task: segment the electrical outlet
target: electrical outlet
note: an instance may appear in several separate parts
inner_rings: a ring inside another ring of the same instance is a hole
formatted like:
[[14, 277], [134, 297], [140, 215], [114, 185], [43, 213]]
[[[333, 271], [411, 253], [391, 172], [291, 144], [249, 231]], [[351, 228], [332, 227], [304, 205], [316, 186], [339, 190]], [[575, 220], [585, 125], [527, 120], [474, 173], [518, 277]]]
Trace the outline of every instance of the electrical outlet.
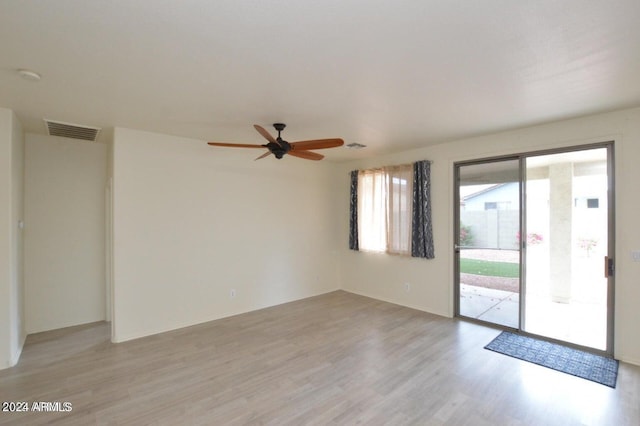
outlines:
[[635, 250], [637, 251], [631, 251], [633, 261], [636, 262], [640, 262], [640, 251]]
[[230, 298], [235, 298], [236, 296], [236, 291], [235, 289], [231, 289], [230, 292]]
[[404, 283], [404, 288], [406, 292], [409, 292], [411, 288], [411, 287], [410, 283]]

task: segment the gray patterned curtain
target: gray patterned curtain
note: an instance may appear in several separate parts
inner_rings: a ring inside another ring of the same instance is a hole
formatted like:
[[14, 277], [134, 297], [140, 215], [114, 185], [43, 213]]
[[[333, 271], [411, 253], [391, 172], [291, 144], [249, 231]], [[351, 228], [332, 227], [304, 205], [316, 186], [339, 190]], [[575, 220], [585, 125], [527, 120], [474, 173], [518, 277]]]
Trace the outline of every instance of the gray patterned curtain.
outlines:
[[349, 248], [352, 250], [359, 250], [358, 235], [358, 217], [357, 213], [358, 209], [358, 171], [355, 170], [350, 173], [350, 218], [349, 227]]
[[430, 162], [426, 160], [414, 163], [413, 192], [412, 240], [412, 257], [417, 257], [431, 259], [435, 257], [434, 251], [432, 225], [431, 211], [430, 182]]

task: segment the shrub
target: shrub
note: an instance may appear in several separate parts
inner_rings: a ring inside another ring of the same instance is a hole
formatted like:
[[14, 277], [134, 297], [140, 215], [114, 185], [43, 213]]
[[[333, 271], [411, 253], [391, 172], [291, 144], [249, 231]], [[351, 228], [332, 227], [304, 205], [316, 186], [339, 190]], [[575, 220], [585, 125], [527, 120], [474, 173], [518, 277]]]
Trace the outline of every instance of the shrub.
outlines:
[[[542, 234], [532, 232], [527, 234], [527, 244], [530, 245], [535, 245], [540, 244], [543, 242], [543, 238]], [[520, 242], [520, 232], [517, 232], [516, 236], [516, 240], [519, 245]]]
[[579, 247], [585, 250], [586, 250], [587, 256], [589, 256], [592, 249], [597, 246], [598, 242], [598, 240], [594, 238], [578, 238], [578, 243]]
[[462, 246], [471, 246], [473, 243], [473, 236], [471, 230], [471, 226], [468, 226], [461, 223], [460, 228], [460, 240], [459, 244]]

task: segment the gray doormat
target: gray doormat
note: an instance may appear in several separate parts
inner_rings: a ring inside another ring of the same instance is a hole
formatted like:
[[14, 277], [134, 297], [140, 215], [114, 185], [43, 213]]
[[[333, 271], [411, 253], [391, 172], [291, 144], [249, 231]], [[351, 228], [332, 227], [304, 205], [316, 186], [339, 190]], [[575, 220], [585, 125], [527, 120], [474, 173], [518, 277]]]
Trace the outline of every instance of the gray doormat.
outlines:
[[615, 388], [616, 384], [618, 368], [618, 361], [613, 359], [549, 342], [505, 331], [499, 335], [484, 348], [486, 349], [553, 369], [562, 372]]

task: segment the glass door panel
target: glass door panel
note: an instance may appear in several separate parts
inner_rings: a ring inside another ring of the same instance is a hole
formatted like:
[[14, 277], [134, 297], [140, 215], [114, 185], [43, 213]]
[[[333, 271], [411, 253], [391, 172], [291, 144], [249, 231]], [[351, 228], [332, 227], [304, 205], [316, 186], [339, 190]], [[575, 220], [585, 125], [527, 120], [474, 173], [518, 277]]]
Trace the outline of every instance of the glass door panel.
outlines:
[[526, 272], [524, 306], [524, 330], [531, 333], [601, 350], [607, 350], [608, 322], [608, 291], [609, 279], [604, 276], [604, 258], [609, 255], [609, 203], [608, 148], [598, 148], [547, 155], [526, 157], [526, 179], [525, 183], [526, 203]]
[[456, 237], [457, 315], [502, 325], [513, 328], [519, 328], [520, 310], [519, 306], [520, 294], [520, 196], [521, 192], [519, 159], [510, 159], [470, 164], [456, 165], [458, 210], [457, 215], [458, 231]]

